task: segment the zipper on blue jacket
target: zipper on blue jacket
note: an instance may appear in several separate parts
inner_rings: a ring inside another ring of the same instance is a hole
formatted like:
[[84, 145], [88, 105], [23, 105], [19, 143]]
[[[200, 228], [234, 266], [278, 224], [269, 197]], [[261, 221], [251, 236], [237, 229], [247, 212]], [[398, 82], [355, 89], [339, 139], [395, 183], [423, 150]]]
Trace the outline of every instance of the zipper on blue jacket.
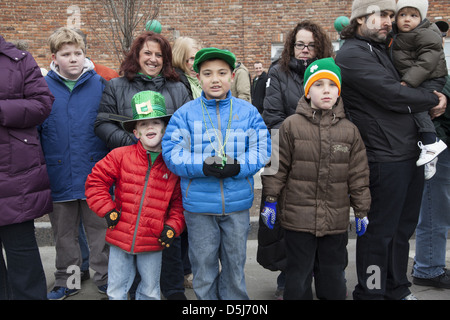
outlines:
[[[221, 192], [222, 206], [222, 215], [225, 215], [225, 200], [223, 184], [223, 179], [219, 179]], [[216, 111], [218, 123], [218, 130], [221, 134], [221, 127], [220, 108], [220, 100], [216, 100]], [[225, 149], [222, 151], [225, 152]], [[229, 98], [232, 99], [232, 98], [233, 97]], [[226, 137], [226, 132], [225, 135]]]

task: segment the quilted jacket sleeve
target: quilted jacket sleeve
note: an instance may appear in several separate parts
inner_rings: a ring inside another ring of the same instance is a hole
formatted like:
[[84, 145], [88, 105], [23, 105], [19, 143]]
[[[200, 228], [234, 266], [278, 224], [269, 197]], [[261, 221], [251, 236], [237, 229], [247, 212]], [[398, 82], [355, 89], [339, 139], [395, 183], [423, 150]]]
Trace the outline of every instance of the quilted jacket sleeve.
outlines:
[[[11, 74], [10, 81], [15, 87], [15, 92], [11, 92], [7, 99], [0, 99], [0, 125], [5, 127], [16, 128], [27, 128], [36, 126], [42, 124], [50, 114], [54, 98], [50, 91], [44, 78], [41, 73], [40, 69], [31, 55], [27, 54], [19, 65], [22, 70], [16, 70], [19, 72]], [[24, 78], [19, 77], [20, 73], [24, 75]], [[19, 86], [23, 87], [20, 90]]]
[[370, 208], [371, 200], [369, 185], [369, 169], [365, 146], [357, 128], [355, 126], [354, 131], [355, 141], [352, 147], [350, 158], [348, 183], [349, 187], [349, 194], [352, 208], [354, 209], [355, 215], [360, 218], [366, 216]]
[[234, 178], [246, 178], [255, 174], [269, 162], [271, 154], [271, 142], [270, 135], [262, 118], [257, 109], [252, 107], [247, 118], [253, 120], [249, 121], [248, 138], [248, 145], [245, 146], [245, 153], [240, 154], [237, 159], [241, 163], [240, 173]]
[[263, 104], [264, 106], [263, 117], [266, 124], [269, 129], [278, 129], [283, 121], [287, 116], [284, 107], [285, 103], [283, 97], [283, 92], [281, 88], [281, 80], [279, 77], [280, 70], [278, 66], [270, 69], [268, 76], [266, 91], [266, 95]]
[[265, 195], [271, 195], [269, 196], [279, 197], [281, 191], [285, 186], [289, 172], [291, 168], [292, 151], [290, 146], [292, 145], [289, 126], [291, 121], [285, 121], [281, 126], [278, 133], [279, 137], [279, 145], [275, 147], [276, 149], [272, 151], [271, 159], [271, 163], [279, 165], [276, 174], [270, 175], [261, 175], [262, 182]]
[[[190, 179], [194, 178], [205, 177], [203, 173], [203, 161], [201, 152], [197, 153], [193, 152], [193, 148], [194, 138], [191, 137], [191, 130], [188, 123], [187, 116], [190, 108], [194, 106], [195, 100], [190, 102], [173, 114], [169, 123], [162, 141], [162, 154], [165, 162], [170, 171], [174, 172], [177, 176]], [[199, 144], [199, 148], [203, 145]]]
[[115, 149], [96, 164], [87, 178], [85, 185], [85, 189], [86, 199], [89, 206], [98, 216], [103, 217], [109, 212], [114, 209], [116, 209], [115, 203], [113, 201], [110, 193], [110, 189], [118, 176], [118, 171], [120, 167], [119, 162], [120, 162], [119, 151], [121, 149]]
[[418, 87], [421, 83], [430, 78], [431, 75], [437, 67], [442, 56], [442, 40], [432, 29], [426, 29], [417, 34], [415, 41], [418, 45], [417, 58], [414, 63], [403, 76], [402, 80], [414, 87]]
[[178, 177], [174, 191], [171, 198], [170, 204], [170, 208], [168, 213], [168, 217], [165, 223], [170, 226], [175, 230], [176, 236], [179, 236], [183, 231], [185, 227], [185, 222], [183, 210], [182, 199], [180, 184], [180, 180]]

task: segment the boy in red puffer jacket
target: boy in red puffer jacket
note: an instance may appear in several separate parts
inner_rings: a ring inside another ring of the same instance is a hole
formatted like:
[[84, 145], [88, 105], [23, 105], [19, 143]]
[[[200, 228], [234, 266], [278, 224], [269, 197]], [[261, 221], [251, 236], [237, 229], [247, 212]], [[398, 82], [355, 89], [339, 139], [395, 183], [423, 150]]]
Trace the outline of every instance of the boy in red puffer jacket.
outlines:
[[[110, 299], [127, 299], [127, 293], [133, 282], [137, 267], [142, 279], [136, 291], [136, 299], [160, 299], [160, 279], [162, 248], [170, 246], [175, 236], [179, 236], [185, 227], [179, 177], [168, 170], [161, 156], [161, 141], [170, 115], [166, 115], [165, 100], [161, 94], [151, 91], [144, 91], [135, 95], [132, 100], [133, 120], [123, 122], [123, 126], [126, 131], [134, 133], [139, 142], [134, 145], [117, 148], [112, 151], [94, 167], [86, 182], [86, 195], [89, 206], [96, 214], [106, 219], [109, 227], [105, 240], [111, 245], [108, 272], [108, 288], [107, 293]], [[115, 199], [113, 200], [109, 191], [115, 183]]]

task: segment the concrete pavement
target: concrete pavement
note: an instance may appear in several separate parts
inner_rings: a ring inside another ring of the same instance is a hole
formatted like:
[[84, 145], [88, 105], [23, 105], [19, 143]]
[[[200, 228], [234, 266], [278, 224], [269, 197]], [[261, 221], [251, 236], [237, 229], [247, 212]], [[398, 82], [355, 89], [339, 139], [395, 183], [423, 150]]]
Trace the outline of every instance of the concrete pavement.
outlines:
[[[257, 240], [249, 240], [247, 247], [247, 261], [245, 270], [246, 276], [246, 281], [249, 297], [253, 300], [274, 300], [274, 294], [276, 287], [276, 279], [279, 272], [272, 272], [261, 267], [256, 260]], [[55, 248], [52, 246], [44, 246], [39, 248], [46, 275], [48, 290], [52, 289], [54, 284], [55, 258]], [[411, 290], [419, 300], [450, 300], [450, 290], [446, 289], [438, 289], [430, 287], [417, 286], [413, 284]], [[356, 239], [349, 239], [348, 248], [349, 264], [346, 270], [347, 287], [349, 292], [347, 300], [352, 300], [351, 293], [357, 282], [356, 278], [355, 261], [355, 255]], [[105, 295], [98, 293], [97, 288], [90, 279], [81, 283], [81, 292], [65, 300], [95, 300], [108, 299]], [[415, 240], [410, 240], [410, 248], [409, 271], [412, 267], [415, 245]], [[192, 289], [186, 289], [186, 295], [189, 300], [197, 300]], [[450, 266], [450, 239], [447, 246], [447, 265]], [[93, 272], [91, 269], [91, 277]]]
[[[246, 281], [249, 297], [253, 300], [274, 300], [274, 294], [276, 287], [276, 278], [280, 272], [272, 272], [261, 267], [256, 261], [257, 243], [258, 220], [259, 216], [261, 195], [261, 181], [258, 173], [255, 177], [255, 199], [252, 207], [250, 211], [251, 219], [251, 226], [247, 248], [247, 261], [245, 270], [246, 276]], [[46, 216], [36, 221], [36, 230], [37, 238], [46, 275], [48, 288], [49, 292], [53, 287], [54, 283], [55, 259], [55, 251], [53, 237], [50, 223]], [[347, 286], [349, 294], [347, 299], [352, 300], [352, 292], [357, 282], [355, 261], [356, 237], [353, 224], [349, 233], [348, 254], [349, 262], [346, 272]], [[450, 300], [450, 289], [438, 289], [430, 287], [417, 286], [413, 284], [411, 290], [416, 297], [421, 300]], [[71, 297], [66, 300], [91, 300], [108, 299], [105, 295], [98, 293], [97, 288], [90, 279], [81, 284], [81, 289], [79, 293]], [[412, 267], [415, 249], [415, 241], [413, 237], [410, 241], [409, 269], [408, 274], [410, 278], [410, 271]], [[446, 265], [450, 267], [450, 236], [447, 245]], [[186, 295], [190, 301], [196, 299], [193, 289], [186, 289]], [[93, 272], [91, 269], [91, 277]]]

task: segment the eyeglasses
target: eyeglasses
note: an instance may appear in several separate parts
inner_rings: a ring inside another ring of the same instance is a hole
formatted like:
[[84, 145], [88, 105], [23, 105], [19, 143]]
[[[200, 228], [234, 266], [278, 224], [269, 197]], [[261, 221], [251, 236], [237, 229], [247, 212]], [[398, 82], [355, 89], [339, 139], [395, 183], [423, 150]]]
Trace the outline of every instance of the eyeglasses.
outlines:
[[315, 45], [313, 44], [309, 44], [307, 45], [303, 43], [295, 43], [294, 46], [296, 49], [303, 50], [305, 48], [306, 48], [310, 51], [313, 51], [315, 49]]

